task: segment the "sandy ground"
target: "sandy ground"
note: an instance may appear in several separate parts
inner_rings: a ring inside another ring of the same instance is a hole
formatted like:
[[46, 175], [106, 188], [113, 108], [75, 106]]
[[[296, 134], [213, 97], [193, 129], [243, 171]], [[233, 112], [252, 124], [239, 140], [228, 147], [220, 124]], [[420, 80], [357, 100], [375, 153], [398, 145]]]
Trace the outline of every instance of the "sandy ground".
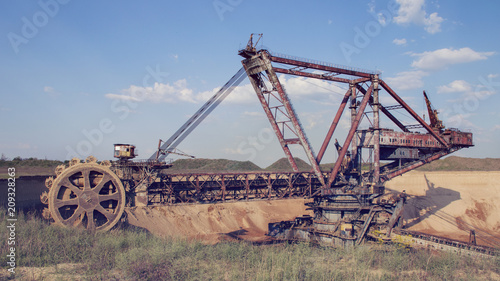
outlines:
[[262, 242], [270, 239], [265, 236], [269, 223], [285, 220], [291, 220], [298, 216], [311, 213], [304, 204], [308, 200], [302, 199], [289, 199], [287, 200], [274, 200], [193, 205], [181, 205], [157, 207], [138, 207], [127, 210], [127, 221], [133, 225], [144, 228], [156, 235], [161, 236], [202, 240], [208, 243], [214, 243], [224, 240], [240, 239], [249, 241]]
[[[410, 196], [403, 216], [409, 229], [468, 242], [470, 229], [475, 229], [478, 244], [500, 247], [500, 203], [500, 172], [423, 172], [413, 171], [390, 181], [386, 185], [387, 189], [401, 192], [405, 190]], [[193, 239], [199, 239], [211, 244], [226, 239], [240, 239], [252, 241], [265, 241], [268, 223], [294, 219], [295, 217], [307, 214], [312, 215], [304, 205], [305, 199], [290, 199], [288, 200], [279, 200], [192, 205], [183, 205], [159, 207], [137, 208], [128, 211], [128, 220], [130, 224], [147, 229], [155, 235]]]
[[500, 172], [422, 172], [412, 171], [400, 177], [395, 178], [386, 184], [386, 188], [398, 191], [405, 190], [407, 194], [411, 195], [405, 207], [404, 217], [406, 224], [409, 229], [468, 242], [470, 230], [475, 229], [477, 242], [484, 245], [500, 247], [500, 199]]

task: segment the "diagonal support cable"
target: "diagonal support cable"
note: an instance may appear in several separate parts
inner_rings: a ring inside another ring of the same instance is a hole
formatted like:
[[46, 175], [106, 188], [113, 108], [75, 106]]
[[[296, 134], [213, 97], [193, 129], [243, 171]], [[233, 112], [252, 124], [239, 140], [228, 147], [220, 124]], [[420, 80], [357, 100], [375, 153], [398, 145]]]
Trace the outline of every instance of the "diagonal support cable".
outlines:
[[158, 149], [163, 154], [158, 157], [157, 152], [150, 156], [149, 160], [156, 160], [154, 159], [162, 160], [174, 149], [209, 115], [240, 83], [247, 76], [243, 66], [217, 93], [213, 96], [182, 126]]

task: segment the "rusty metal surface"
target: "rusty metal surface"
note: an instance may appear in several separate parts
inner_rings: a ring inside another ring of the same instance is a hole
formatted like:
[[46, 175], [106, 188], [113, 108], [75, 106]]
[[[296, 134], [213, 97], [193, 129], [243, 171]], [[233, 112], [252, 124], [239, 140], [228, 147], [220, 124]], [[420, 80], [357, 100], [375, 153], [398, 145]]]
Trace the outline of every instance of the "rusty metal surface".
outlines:
[[372, 104], [373, 112], [373, 160], [373, 182], [378, 183], [380, 176], [380, 151], [381, 153], [380, 144], [380, 133], [379, 110], [379, 78], [377, 74], [373, 78], [373, 100]]
[[[303, 148], [315, 174], [316, 174], [319, 180], [323, 183], [319, 166], [310, 144], [300, 123], [296, 113], [287, 94], [281, 84], [274, 70], [267, 52], [260, 52], [253, 57], [246, 59], [242, 62], [263, 107], [270, 122], [291, 165], [296, 173], [298, 170], [295, 161], [287, 145], [298, 143], [296, 141], [297, 138], [300, 144]], [[283, 125], [282, 130], [279, 130], [278, 121], [278, 115], [283, 117], [284, 121], [280, 121]], [[287, 128], [286, 132], [290, 132], [295, 138], [285, 138], [285, 128]], [[268, 89], [261, 77], [266, 77], [270, 84]], [[269, 98], [273, 98], [276, 105], [271, 107]], [[271, 109], [274, 109], [274, 115]], [[258, 69], [256, 72], [254, 69]]]
[[442, 250], [463, 255], [484, 257], [499, 256], [500, 254], [499, 249], [492, 248], [492, 247], [477, 245], [435, 235], [431, 235], [424, 233], [415, 231], [403, 230], [394, 231], [399, 235], [403, 236], [403, 239], [396, 237], [400, 240], [409, 244], [413, 247], [425, 248], [427, 249]]
[[259, 71], [265, 69], [258, 68], [260, 70], [254, 73], [252, 70], [256, 66], [254, 61], [258, 58], [253, 58], [242, 61], [242, 63], [246, 71], [247, 71], [248, 77], [254, 89], [267, 117], [270, 122], [272, 128], [284, 152], [286, 157], [290, 164], [294, 172], [298, 172], [298, 167], [285, 139], [284, 134], [281, 129], [276, 119], [275, 114], [278, 114], [278, 108], [275, 108], [274, 114], [269, 103], [271, 98], [276, 99], [276, 97], [267, 89]]
[[274, 71], [278, 73], [280, 73], [299, 76], [312, 78], [337, 82], [346, 83], [350, 83], [351, 80], [344, 78], [338, 78], [338, 77], [321, 74], [312, 73], [290, 69], [286, 69], [277, 67], [273, 67]]
[[351, 125], [351, 127], [345, 141], [339, 154], [339, 156], [329, 177], [327, 187], [329, 187], [333, 184], [340, 169], [340, 167], [349, 147], [349, 145], [359, 125], [360, 120], [363, 115], [364, 111], [373, 90], [373, 86], [371, 85], [360, 104], [359, 109], [354, 121]]
[[269, 55], [272, 62], [280, 63], [318, 70], [326, 71], [331, 73], [342, 74], [357, 77], [367, 78], [370, 79], [375, 73], [373, 72], [369, 73], [361, 70], [352, 68], [350, 69], [343, 67], [331, 65], [327, 65], [327, 63], [323, 63], [318, 61], [305, 61], [308, 59], [302, 59], [296, 58], [298, 59], [285, 58], [284, 55], [280, 55], [273, 52], [274, 55]]
[[[307, 206], [314, 211], [314, 217], [298, 217], [295, 221], [272, 224], [269, 228], [271, 235], [281, 239], [294, 239], [349, 246], [361, 243], [367, 236], [377, 240], [377, 233], [385, 232], [388, 237], [393, 228], [402, 221], [398, 219], [403, 209], [404, 195], [386, 198], [384, 182], [460, 149], [473, 146], [472, 134], [454, 129], [446, 129], [439, 126], [436, 111], [432, 127], [416, 114], [379, 76], [379, 72], [346, 67], [307, 59], [303, 59], [256, 49], [251, 37], [245, 49], [239, 51], [243, 67], [234, 77], [162, 145], [160, 140], [158, 151], [145, 161], [135, 161], [122, 157], [118, 161], [97, 163], [95, 158], [89, 158], [83, 163], [78, 159], [72, 160], [69, 167], [61, 166], [56, 169], [57, 178], [48, 178], [46, 184], [51, 192], [41, 197], [42, 201], [48, 203], [52, 219], [67, 226], [83, 225], [91, 230], [108, 230], [119, 220], [125, 206], [157, 205], [191, 203], [211, 203], [244, 200], [263, 200], [301, 197], [314, 199]], [[160, 161], [178, 145], [245, 77], [245, 72], [293, 170], [284, 172], [182, 173], [170, 173], [166, 171], [173, 164]], [[290, 99], [276, 73], [281, 73], [350, 85], [338, 108], [317, 156], [314, 153]], [[323, 158], [347, 104], [350, 110], [351, 126], [342, 145], [335, 141], [338, 157], [330, 171], [321, 171], [319, 164]], [[300, 171], [290, 148], [291, 144], [302, 146], [312, 168], [308, 171]], [[422, 133], [415, 132], [416, 126], [405, 125], [389, 111], [398, 109], [405, 109], [426, 132]], [[384, 106], [380, 103], [379, 93], [384, 90], [395, 100], [396, 105]], [[381, 123], [380, 111], [402, 131], [389, 130]], [[372, 126], [366, 130], [360, 130], [359, 126], [364, 117]], [[369, 158], [365, 163], [363, 156], [367, 151]], [[372, 109], [372, 116], [367, 108], [369, 104]], [[276, 67], [277, 63], [289, 68]], [[426, 96], [430, 111], [430, 102]]]
[[322, 145], [318, 153], [317, 158], [317, 162], [320, 163], [329, 144], [337, 126], [343, 113], [350, 96], [350, 90], [348, 90], [344, 96], [344, 97], [336, 114]]
[[434, 131], [430, 126], [403, 101], [382, 79], [380, 83], [383, 88], [402, 106], [403, 106], [405, 110], [427, 130], [429, 134], [433, 135], [444, 147], [448, 147], [448, 144], [443, 140], [439, 134]]
[[[248, 172], [244, 173], [192, 173], [168, 174], [160, 176], [160, 180], [151, 185], [148, 191], [149, 196], [148, 203], [153, 204], [200, 203], [206, 203], [223, 202], [231, 200], [245, 200], [278, 199], [296, 197], [308, 197], [322, 186], [321, 182], [315, 174], [310, 172], [293, 173], [289, 172]], [[321, 177], [326, 178], [327, 174], [323, 173]]]
[[125, 191], [120, 178], [105, 166], [93, 163], [87, 163], [83, 164], [76, 164], [65, 169], [61, 174], [57, 176], [50, 188], [48, 196], [48, 203], [51, 216], [55, 222], [66, 227], [82, 226], [91, 231], [106, 231], [112, 228], [122, 216], [126, 204], [125, 197]]
[[[380, 145], [384, 146], [405, 147], [425, 148], [436, 149], [446, 148], [434, 138], [434, 136], [427, 134], [404, 132], [400, 132], [387, 129], [380, 130]], [[442, 138], [448, 143], [448, 146], [453, 147], [457, 146], [462, 147], [468, 147], [473, 145], [471, 133], [453, 131], [449, 130], [442, 134]], [[363, 147], [374, 147], [373, 138], [373, 131], [368, 130], [358, 131], [358, 137], [361, 142], [359, 145]]]

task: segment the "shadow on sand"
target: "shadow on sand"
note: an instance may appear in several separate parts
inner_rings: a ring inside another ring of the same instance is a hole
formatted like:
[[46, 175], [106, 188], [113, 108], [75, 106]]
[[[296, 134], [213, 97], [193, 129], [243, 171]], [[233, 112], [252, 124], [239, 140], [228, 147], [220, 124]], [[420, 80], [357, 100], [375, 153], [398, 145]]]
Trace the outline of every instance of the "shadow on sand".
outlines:
[[[437, 187], [424, 175], [427, 186], [426, 194], [423, 196], [410, 196], [405, 207], [403, 217], [406, 222], [405, 228], [409, 228], [428, 218], [436, 213], [453, 202], [461, 199], [460, 193], [454, 190], [441, 187]], [[448, 223], [456, 224], [455, 220]]]

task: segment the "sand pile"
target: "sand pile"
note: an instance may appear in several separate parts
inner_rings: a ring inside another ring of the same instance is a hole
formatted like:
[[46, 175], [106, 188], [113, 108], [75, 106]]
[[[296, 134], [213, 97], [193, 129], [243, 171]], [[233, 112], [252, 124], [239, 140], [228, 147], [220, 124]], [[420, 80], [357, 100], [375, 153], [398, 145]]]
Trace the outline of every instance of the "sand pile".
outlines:
[[291, 220], [298, 216], [311, 213], [306, 210], [305, 199], [290, 199], [286, 200], [277, 200], [210, 204], [165, 206], [159, 207], [138, 207], [127, 210], [128, 222], [133, 225], [144, 228], [156, 235], [163, 236], [203, 240], [208, 243], [214, 243], [227, 239], [241, 239], [249, 241], [261, 242], [270, 239], [265, 236], [269, 223], [284, 220]]
[[477, 242], [484, 245], [500, 247], [500, 172], [423, 172], [413, 171], [400, 177], [395, 178], [386, 184], [386, 188], [401, 191], [405, 190], [411, 196], [405, 209], [404, 218], [409, 229], [468, 242], [470, 230], [475, 229]]

